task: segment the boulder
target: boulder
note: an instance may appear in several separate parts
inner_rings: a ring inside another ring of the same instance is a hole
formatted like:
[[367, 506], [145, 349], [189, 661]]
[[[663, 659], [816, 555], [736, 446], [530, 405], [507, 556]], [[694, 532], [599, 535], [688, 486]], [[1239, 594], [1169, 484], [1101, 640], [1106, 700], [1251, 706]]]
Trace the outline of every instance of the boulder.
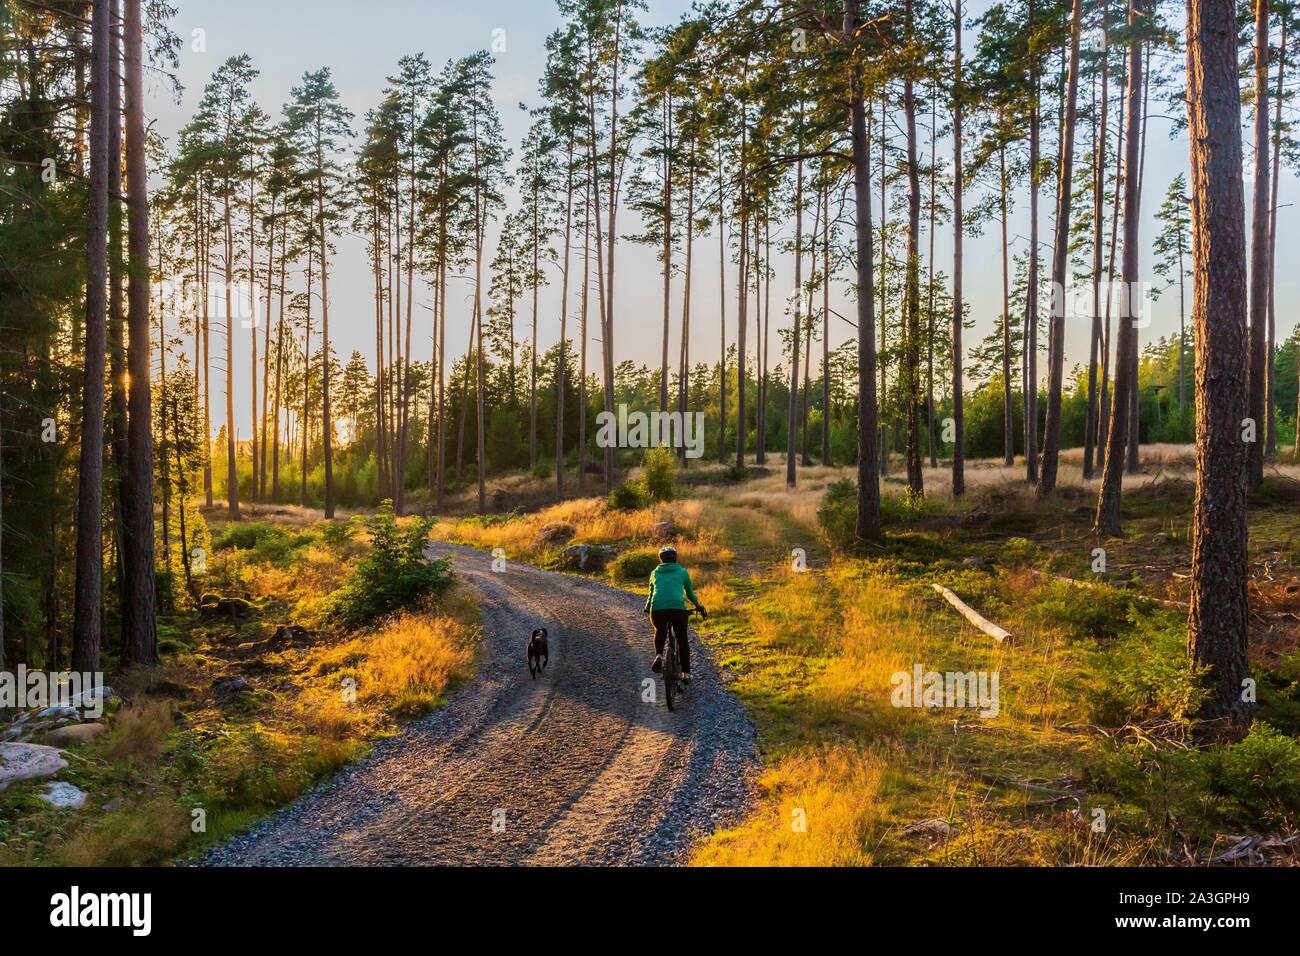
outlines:
[[669, 520], [655, 521], [650, 527], [649, 532], [651, 539], [654, 543], [663, 544], [673, 541], [677, 535], [677, 529], [673, 521]]
[[212, 683], [212, 689], [214, 700], [219, 704], [229, 703], [239, 699], [242, 695], [251, 691], [254, 687], [247, 679], [241, 676], [220, 677]]
[[0, 791], [5, 790], [13, 782], [28, 779], [36, 779], [52, 776], [68, 766], [67, 761], [63, 758], [62, 751], [55, 747], [26, 743], [0, 743]]
[[535, 537], [533, 543], [533, 547], [539, 549], [566, 544], [577, 534], [576, 526], [568, 522], [560, 521], [553, 521], [543, 526]]
[[305, 627], [293, 624], [286, 624], [277, 628], [270, 639], [271, 646], [276, 647], [284, 645], [307, 644], [311, 643], [315, 636], [313, 632]]
[[214, 595], [205, 595], [205, 601], [200, 608], [200, 614], [204, 617], [216, 617], [231, 620], [242, 620], [251, 617], [258, 609], [249, 601], [242, 598], [218, 597]]
[[44, 709], [40, 711], [35, 715], [38, 720], [44, 719], [79, 718], [79, 714], [75, 708], [71, 706], [55, 705]]
[[84, 745], [92, 742], [107, 731], [105, 723], [82, 723], [55, 728], [44, 735], [43, 742], [48, 745], [60, 747], [64, 747]]
[[39, 798], [55, 807], [73, 809], [77, 809], [83, 806], [87, 799], [87, 794], [72, 784], [60, 781], [56, 781], [46, 785], [46, 790]]
[[103, 712], [113, 706], [121, 703], [121, 697], [109, 686], [102, 686], [89, 688], [77, 694], [70, 696], [67, 701], [68, 705], [83, 713], [88, 710]]
[[966, 557], [962, 560], [961, 566], [966, 569], [981, 570], [987, 568], [991, 563], [988, 557], [979, 555]]
[[561, 566], [566, 569], [587, 572], [597, 572], [601, 571], [614, 554], [610, 548], [599, 545], [577, 544], [566, 548], [561, 552], [560, 559]]

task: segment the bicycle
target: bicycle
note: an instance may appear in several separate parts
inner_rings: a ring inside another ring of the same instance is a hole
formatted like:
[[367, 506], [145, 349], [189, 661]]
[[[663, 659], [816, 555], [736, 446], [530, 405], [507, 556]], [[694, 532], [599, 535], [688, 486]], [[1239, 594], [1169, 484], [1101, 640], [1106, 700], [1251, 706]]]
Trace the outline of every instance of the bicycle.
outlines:
[[[684, 693], [684, 687], [680, 682], [680, 667], [676, 629], [671, 627], [668, 633], [663, 657], [662, 672], [665, 688], [667, 710], [674, 711], [673, 699], [675, 693]], [[697, 607], [688, 611], [688, 628], [690, 615], [700, 614], [702, 618], [707, 619], [707, 613], [701, 608]], [[684, 640], [687, 634], [682, 634]]]

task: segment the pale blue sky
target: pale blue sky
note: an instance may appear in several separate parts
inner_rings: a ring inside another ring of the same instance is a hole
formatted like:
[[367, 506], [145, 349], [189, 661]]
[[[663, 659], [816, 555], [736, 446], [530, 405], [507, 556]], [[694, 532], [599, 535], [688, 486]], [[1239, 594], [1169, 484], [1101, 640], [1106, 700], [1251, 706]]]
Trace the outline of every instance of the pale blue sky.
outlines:
[[[172, 24], [182, 39], [179, 78], [186, 89], [177, 105], [156, 85], [148, 108], [161, 133], [171, 139], [193, 112], [209, 74], [227, 57], [246, 51], [261, 74], [251, 91], [264, 109], [275, 117], [304, 72], [328, 65], [346, 106], [356, 115], [358, 130], [365, 112], [376, 104], [400, 56], [422, 50], [437, 69], [448, 59], [491, 46], [494, 30], [504, 30], [505, 51], [497, 54], [495, 93], [508, 141], [516, 150], [528, 124], [518, 102], [536, 104], [546, 36], [562, 22], [552, 0], [477, 0], [471, 3], [436, 0], [316, 0], [310, 3], [269, 0], [175, 0], [180, 12]], [[653, 250], [621, 241], [617, 256], [617, 358], [657, 365], [662, 324], [661, 278]], [[340, 236], [331, 281], [331, 324], [336, 353], [345, 361], [355, 347], [373, 362], [373, 301], [365, 248], [360, 239]], [[993, 327], [1001, 310], [1000, 253], [995, 229], [985, 229], [985, 236], [966, 238], [965, 292], [977, 327], [967, 334], [967, 344], [977, 344]], [[1167, 120], [1151, 119], [1145, 180], [1143, 239], [1155, 236], [1153, 216], [1172, 177], [1187, 168], [1187, 140], [1169, 141]], [[1294, 328], [1297, 297], [1295, 260], [1284, 237], [1295, 234], [1300, 197], [1294, 173], [1287, 172], [1281, 182], [1277, 280], [1279, 341]], [[715, 238], [703, 242], [693, 285], [693, 359], [716, 360], [718, 287]], [[450, 296], [449, 348], [461, 353], [469, 334], [471, 284], [462, 283]], [[559, 276], [542, 298], [539, 336], [543, 349], [559, 338]], [[1142, 333], [1143, 342], [1177, 330], [1177, 295], [1169, 294], [1156, 305], [1153, 325]], [[1073, 321], [1067, 327], [1067, 366], [1086, 362], [1087, 322]], [[675, 21], [691, 5], [685, 0], [649, 0], [648, 25]], [[1040, 201], [1043, 256], [1050, 255], [1052, 186], [1045, 186]], [[1027, 202], [1021, 196], [1010, 229], [1021, 251], [1028, 243]], [[946, 273], [951, 271], [951, 226], [942, 226], [935, 240], [936, 257]], [[417, 357], [429, 354], [429, 311], [416, 308], [418, 331]], [[794, 285], [792, 263], [786, 263], [773, 288], [784, 290]], [[236, 387], [238, 423], [247, 421], [247, 388]], [[236, 377], [247, 383], [248, 356], [237, 347]], [[849, 325], [832, 325], [832, 347], [854, 334]], [[206, 53], [191, 50], [192, 30], [206, 31]], [[673, 360], [676, 356], [676, 324], [681, 308], [679, 279], [675, 282]], [[735, 302], [728, 301], [729, 338], [734, 341]], [[625, 213], [620, 224], [620, 234], [635, 232], [635, 222]], [[974, 16], [988, 5], [986, 0], [971, 0], [967, 16]], [[951, 154], [950, 144], [940, 143], [940, 155]], [[427, 287], [416, 301], [432, 301]], [[1047, 132], [1043, 144], [1050, 150], [1053, 131]], [[832, 307], [851, 316], [847, 303]]]

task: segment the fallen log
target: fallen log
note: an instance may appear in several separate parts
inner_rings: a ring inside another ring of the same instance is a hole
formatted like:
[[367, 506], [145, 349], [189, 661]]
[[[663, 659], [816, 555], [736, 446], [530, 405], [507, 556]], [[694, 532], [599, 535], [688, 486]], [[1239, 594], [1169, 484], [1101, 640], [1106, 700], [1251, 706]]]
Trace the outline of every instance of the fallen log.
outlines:
[[964, 602], [951, 590], [935, 582], [932, 587], [969, 622], [978, 629], [1000, 643], [1011, 639], [1012, 635], [1004, 629], [986, 619]]

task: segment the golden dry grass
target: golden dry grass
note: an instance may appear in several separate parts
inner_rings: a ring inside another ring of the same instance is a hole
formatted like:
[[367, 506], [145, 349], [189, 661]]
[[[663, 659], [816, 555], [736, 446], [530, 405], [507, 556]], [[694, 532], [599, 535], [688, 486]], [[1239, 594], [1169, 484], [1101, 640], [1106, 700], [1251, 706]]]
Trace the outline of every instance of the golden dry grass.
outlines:
[[[337, 739], [356, 732], [359, 725], [373, 727], [382, 723], [384, 714], [408, 718], [438, 707], [448, 692], [472, 675], [480, 634], [475, 611], [468, 598], [457, 591], [438, 608], [421, 613], [402, 613], [372, 631], [329, 647], [312, 651], [301, 664], [313, 677], [313, 684], [298, 697], [297, 709], [303, 721], [319, 735]], [[355, 689], [355, 701], [344, 691]]]
[[544, 561], [562, 546], [542, 546], [536, 539], [543, 526], [555, 522], [568, 522], [577, 530], [572, 542], [627, 546], [652, 544], [651, 527], [658, 521], [671, 520], [677, 529], [676, 544], [685, 564], [713, 564], [727, 561], [732, 556], [717, 525], [708, 519], [709, 506], [706, 502], [688, 499], [658, 504], [632, 511], [612, 510], [599, 497], [563, 501], [534, 513], [488, 523], [477, 519], [442, 519], [434, 525], [430, 536], [483, 548], [502, 548], [509, 559]]

